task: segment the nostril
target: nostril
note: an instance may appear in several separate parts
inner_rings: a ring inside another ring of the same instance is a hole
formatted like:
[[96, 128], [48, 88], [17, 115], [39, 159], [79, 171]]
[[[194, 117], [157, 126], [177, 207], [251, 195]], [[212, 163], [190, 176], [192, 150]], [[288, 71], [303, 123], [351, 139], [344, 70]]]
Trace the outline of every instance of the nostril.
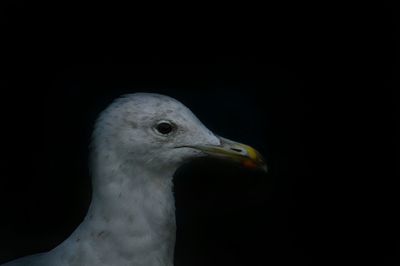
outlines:
[[231, 148], [231, 150], [238, 152], [242, 152], [242, 150], [240, 149], [235, 148]]

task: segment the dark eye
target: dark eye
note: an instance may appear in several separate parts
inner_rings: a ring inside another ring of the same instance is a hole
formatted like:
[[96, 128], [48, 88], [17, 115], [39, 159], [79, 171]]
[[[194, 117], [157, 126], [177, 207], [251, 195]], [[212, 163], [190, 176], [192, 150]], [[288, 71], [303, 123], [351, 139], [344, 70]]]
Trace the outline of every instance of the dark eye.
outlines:
[[155, 127], [158, 132], [164, 135], [166, 135], [170, 133], [171, 131], [172, 133], [173, 128], [174, 128], [172, 124], [168, 122], [161, 122], [157, 124], [156, 127]]

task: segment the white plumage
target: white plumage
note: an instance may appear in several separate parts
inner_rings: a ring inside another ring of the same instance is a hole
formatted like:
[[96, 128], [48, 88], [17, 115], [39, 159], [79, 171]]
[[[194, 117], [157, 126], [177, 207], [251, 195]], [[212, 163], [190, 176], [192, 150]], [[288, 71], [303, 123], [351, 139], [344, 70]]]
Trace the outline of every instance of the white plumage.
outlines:
[[124, 265], [143, 266], [172, 266], [176, 231], [174, 200], [172, 190], [172, 177], [177, 168], [189, 159], [201, 156], [210, 155], [242, 162], [246, 165], [264, 167], [262, 159], [253, 148], [215, 136], [181, 103], [169, 97], [157, 94], [137, 93], [124, 96], [113, 102], [99, 117], [93, 135], [91, 162], [93, 193], [91, 204], [84, 220], [69, 238], [51, 251], [26, 257], [4, 264], [4, 266], [26, 265], [31, 266], [69, 266], [74, 265], [97, 266], [107, 265], [118, 266]]

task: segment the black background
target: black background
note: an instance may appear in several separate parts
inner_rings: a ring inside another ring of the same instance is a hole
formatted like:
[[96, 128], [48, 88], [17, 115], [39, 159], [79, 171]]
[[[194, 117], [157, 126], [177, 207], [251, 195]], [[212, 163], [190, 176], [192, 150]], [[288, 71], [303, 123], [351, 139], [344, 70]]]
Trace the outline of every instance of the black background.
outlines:
[[175, 177], [175, 188], [178, 230], [175, 265], [268, 265], [399, 265], [398, 194], [395, 184], [397, 164], [395, 118], [398, 48], [398, 23], [391, 6], [387, 2], [374, 6], [295, 4], [286, 3], [265, 6], [195, 5], [141, 6], [61, 3], [53, 4], [4, 1], [1, 5], [2, 40], [1, 115], [0, 262], [53, 248], [69, 235], [84, 217], [90, 200], [90, 179], [87, 166], [88, 148], [93, 122], [100, 111], [121, 94], [142, 91], [163, 93], [176, 98], [185, 104], [216, 134], [254, 146], [265, 156], [270, 172], [266, 175], [219, 162], [195, 162], [180, 169]]

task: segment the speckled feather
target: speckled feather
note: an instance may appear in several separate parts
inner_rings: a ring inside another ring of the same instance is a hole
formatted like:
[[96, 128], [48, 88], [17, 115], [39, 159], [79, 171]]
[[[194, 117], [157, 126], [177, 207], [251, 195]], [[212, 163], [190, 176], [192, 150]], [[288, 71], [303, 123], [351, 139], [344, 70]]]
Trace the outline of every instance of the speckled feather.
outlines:
[[[93, 193], [91, 204], [84, 220], [68, 239], [49, 252], [26, 257], [4, 264], [4, 266], [36, 265], [45, 266], [70, 266], [74, 265], [97, 266], [107, 265], [120, 266], [124, 265], [139, 266], [172, 266], [176, 231], [174, 199], [172, 189], [172, 177], [177, 168], [188, 159], [201, 155], [199, 151], [187, 148], [175, 149], [175, 147], [190, 144], [219, 144], [219, 139], [204, 126], [192, 113], [189, 109], [174, 99], [158, 94], [136, 93], [124, 96], [114, 101], [99, 117], [95, 126], [91, 148], [91, 166]], [[156, 122], [165, 120], [177, 125], [177, 131], [167, 137], [157, 133], [154, 129]]]

